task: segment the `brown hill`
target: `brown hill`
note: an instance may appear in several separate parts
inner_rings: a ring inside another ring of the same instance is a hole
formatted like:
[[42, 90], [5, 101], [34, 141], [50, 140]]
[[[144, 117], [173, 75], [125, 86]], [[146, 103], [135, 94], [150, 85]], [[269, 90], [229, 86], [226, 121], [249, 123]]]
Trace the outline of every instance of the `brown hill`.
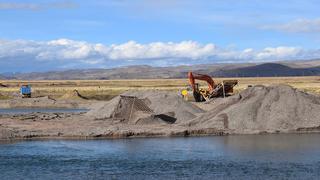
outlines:
[[320, 60], [315, 60], [313, 61], [291, 61], [272, 63], [249, 63], [227, 64], [210, 64], [186, 66], [163, 67], [141, 66], [132, 66], [109, 69], [96, 69], [74, 70], [63, 71], [41, 72], [16, 74], [9, 78], [24, 80], [52, 80], [89, 79], [146, 79], [169, 78], [185, 78], [188, 71], [195, 71], [200, 73], [209, 74], [213, 76], [220, 77], [263, 77], [286, 76], [315, 76], [320, 75]]

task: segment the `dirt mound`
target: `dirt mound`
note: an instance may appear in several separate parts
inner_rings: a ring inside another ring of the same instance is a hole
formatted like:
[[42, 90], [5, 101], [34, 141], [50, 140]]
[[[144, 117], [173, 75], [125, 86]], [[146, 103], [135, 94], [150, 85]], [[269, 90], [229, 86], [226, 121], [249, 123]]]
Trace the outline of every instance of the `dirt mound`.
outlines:
[[73, 91], [65, 93], [64, 95], [59, 98], [61, 99], [65, 99], [80, 100], [87, 99], [87, 98], [81, 95], [77, 90], [73, 90]]
[[140, 99], [134, 96], [127, 96], [121, 95], [104, 104], [101, 104], [96, 108], [88, 112], [87, 115], [95, 118], [96, 119], [111, 119], [113, 123], [137, 124], [153, 124], [166, 123], [158, 118], [154, 114], [153, 110], [149, 108], [150, 101], [147, 99]]
[[86, 116], [91, 117], [95, 119], [102, 119], [111, 118], [113, 113], [117, 107], [119, 103], [120, 99], [120, 96], [118, 96], [106, 102], [101, 102], [97, 103], [90, 107], [91, 110], [86, 113]]
[[119, 100], [117, 106], [112, 113], [111, 117], [115, 120], [119, 120], [120, 121], [126, 123], [136, 124], [140, 119], [151, 118], [153, 111], [147, 106], [148, 100], [146, 99], [140, 99], [134, 96], [123, 96], [121, 95]]
[[178, 122], [195, 118], [199, 113], [203, 113], [204, 111], [198, 107], [188, 102], [187, 102], [177, 94], [173, 92], [150, 90], [146, 91], [129, 91], [124, 93], [124, 95], [136, 96], [136, 97], [144, 99], [146, 98], [151, 101], [149, 106], [156, 114], [160, 114], [175, 113], [174, 117], [177, 118], [177, 122]]
[[281, 85], [268, 87], [262, 86], [250, 87], [239, 94], [216, 102], [212, 105], [212, 109], [205, 113], [199, 117], [189, 121], [188, 125], [200, 128], [209, 127], [226, 130], [231, 133], [251, 133], [274, 132], [284, 132], [319, 127], [320, 125], [320, 97], [299, 91], [289, 86]]
[[177, 123], [192, 119], [196, 117], [199, 113], [203, 113], [204, 111], [198, 107], [188, 102], [187, 102], [177, 94], [173, 92], [163, 91], [149, 90], [145, 90], [147, 91], [129, 91], [124, 93], [124, 95], [136, 96], [136, 97], [144, 99], [149, 99], [150, 103], [149, 107], [157, 114], [174, 114], [174, 116], [177, 120]]
[[181, 97], [176, 94], [171, 92], [157, 91], [128, 91], [121, 95], [114, 98], [106, 103], [101, 103], [92, 108], [93, 109], [86, 114], [97, 119], [110, 118], [116, 118], [118, 116], [127, 120], [123, 121], [131, 121], [133, 120], [135, 124], [148, 124], [148, 122], [161, 122], [157, 120], [167, 123], [181, 122], [195, 118], [198, 113], [203, 113], [203, 110], [188, 102], [184, 101]]

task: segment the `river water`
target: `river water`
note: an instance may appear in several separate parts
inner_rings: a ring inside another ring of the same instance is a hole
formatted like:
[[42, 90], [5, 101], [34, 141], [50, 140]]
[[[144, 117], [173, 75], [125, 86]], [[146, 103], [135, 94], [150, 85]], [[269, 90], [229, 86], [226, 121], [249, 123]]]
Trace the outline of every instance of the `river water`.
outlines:
[[0, 144], [0, 179], [318, 179], [320, 175], [320, 134], [310, 134], [298, 135], [292, 134], [290, 135], [251, 135], [216, 137], [165, 138], [150, 138], [107, 140], [62, 140], [7, 142]]

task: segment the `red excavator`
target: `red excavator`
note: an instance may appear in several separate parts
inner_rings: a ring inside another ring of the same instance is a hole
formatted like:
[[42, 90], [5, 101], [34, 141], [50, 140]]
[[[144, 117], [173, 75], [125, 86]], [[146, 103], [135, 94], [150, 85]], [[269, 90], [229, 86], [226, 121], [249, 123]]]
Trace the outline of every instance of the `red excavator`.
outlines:
[[[225, 97], [233, 93], [233, 87], [238, 84], [238, 80], [225, 80], [220, 83], [216, 84], [212, 78], [208, 75], [201, 74], [190, 72], [189, 71], [188, 76], [189, 82], [191, 86], [193, 93], [194, 98], [196, 102], [208, 101], [209, 99], [219, 97]], [[195, 80], [199, 80], [206, 81], [208, 85], [208, 89], [199, 88], [199, 84], [195, 82]]]

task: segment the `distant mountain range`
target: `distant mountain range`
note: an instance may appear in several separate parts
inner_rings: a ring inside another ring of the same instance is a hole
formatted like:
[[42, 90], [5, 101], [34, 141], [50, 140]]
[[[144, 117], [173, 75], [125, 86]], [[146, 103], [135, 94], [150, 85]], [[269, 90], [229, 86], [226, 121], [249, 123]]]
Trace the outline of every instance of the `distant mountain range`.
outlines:
[[5, 77], [5, 76], [0, 75], [0, 80], [8, 79]]
[[199, 73], [208, 74], [215, 77], [263, 77], [286, 76], [313, 76], [320, 75], [320, 60], [310, 60], [308, 61], [286, 61], [271, 63], [250, 63], [228, 64], [209, 64], [186, 66], [164, 67], [155, 67], [142, 65], [140, 66], [132, 66], [109, 69], [85, 69], [61, 71], [44, 72], [24, 73], [0, 75], [0, 79], [34, 80], [61, 80], [100, 79], [144, 79], [167, 78], [186, 78], [188, 71], [194, 71]]

